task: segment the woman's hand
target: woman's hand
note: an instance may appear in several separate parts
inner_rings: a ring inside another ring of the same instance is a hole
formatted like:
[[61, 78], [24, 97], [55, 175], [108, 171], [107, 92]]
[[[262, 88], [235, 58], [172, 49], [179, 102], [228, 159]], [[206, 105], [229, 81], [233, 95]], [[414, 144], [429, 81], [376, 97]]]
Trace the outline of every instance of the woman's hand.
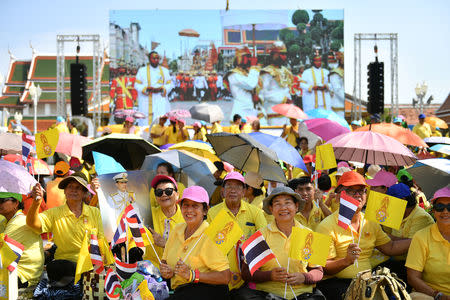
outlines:
[[165, 260], [162, 260], [160, 266], [160, 272], [163, 278], [168, 279], [172, 278], [174, 275], [174, 270], [169, 266]]
[[91, 187], [94, 192], [97, 193], [97, 191], [100, 187], [100, 182], [98, 177], [95, 177], [95, 178], [91, 180]]
[[43, 199], [44, 192], [40, 184], [38, 183], [33, 187], [32, 192], [32, 196], [35, 201], [38, 201]]
[[346, 259], [349, 264], [349, 265], [359, 258], [361, 252], [361, 248], [356, 244], [354, 243], [350, 243], [347, 249], [347, 255], [345, 259]]
[[285, 283], [288, 277], [288, 273], [287, 273], [285, 268], [275, 268], [271, 270], [271, 276], [270, 274], [271, 281], [273, 281]]
[[180, 258], [175, 267], [175, 274], [181, 277], [186, 280], [189, 280], [191, 275], [190, 271], [191, 271], [188, 265], [184, 263]]
[[304, 283], [305, 279], [305, 277], [303, 273], [288, 273], [287, 276], [287, 283], [291, 285], [299, 285]]
[[157, 233], [151, 228], [150, 227], [148, 228], [152, 234], [153, 239], [156, 245], [163, 248], [165, 247], [166, 242], [162, 236]]

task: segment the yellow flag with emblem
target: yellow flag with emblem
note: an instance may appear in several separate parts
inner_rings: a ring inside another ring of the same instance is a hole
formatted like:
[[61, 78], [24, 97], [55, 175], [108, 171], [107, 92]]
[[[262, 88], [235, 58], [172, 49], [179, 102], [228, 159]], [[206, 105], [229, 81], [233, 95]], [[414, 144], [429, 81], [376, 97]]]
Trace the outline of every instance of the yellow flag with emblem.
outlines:
[[205, 231], [204, 233], [212, 240], [215, 245], [217, 245], [224, 255], [226, 256], [230, 250], [242, 236], [243, 232], [238, 223], [234, 221], [232, 217], [223, 209], [222, 209], [213, 220]]
[[46, 158], [51, 156], [54, 155], [56, 147], [58, 143], [59, 139], [59, 132], [57, 128], [52, 128], [45, 131], [38, 133], [35, 136], [36, 150], [37, 157], [41, 159], [42, 158]]
[[77, 283], [80, 279], [82, 274], [93, 269], [93, 265], [91, 259], [89, 251], [89, 242], [90, 244], [89, 235], [87, 231], [86, 231], [80, 250], [78, 259], [77, 261], [75, 279], [75, 283]]
[[329, 253], [329, 249], [331, 242], [331, 236], [330, 236], [315, 232], [305, 228], [293, 227], [290, 238], [290, 246], [289, 257], [298, 260], [304, 261], [310, 263], [308, 264], [325, 266], [327, 258]]
[[369, 196], [367, 201], [367, 205], [365, 213], [365, 219], [373, 221], [385, 226], [398, 230], [400, 227], [406, 207], [407, 201], [394, 197], [374, 191], [370, 191]]
[[330, 169], [335, 168], [337, 167], [336, 160], [333, 148], [331, 144], [325, 144], [316, 147], [316, 161], [315, 166], [316, 170], [326, 170]]

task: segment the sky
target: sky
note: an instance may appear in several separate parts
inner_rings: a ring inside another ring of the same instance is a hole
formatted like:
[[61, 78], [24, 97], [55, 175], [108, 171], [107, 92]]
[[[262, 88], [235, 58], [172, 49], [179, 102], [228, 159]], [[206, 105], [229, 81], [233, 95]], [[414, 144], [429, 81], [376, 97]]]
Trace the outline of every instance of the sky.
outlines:
[[[343, 0], [339, 1], [323, 0], [276, 0], [242, 1], [230, 0], [230, 9], [281, 9], [285, 10], [306, 9], [344, 9], [345, 63], [345, 84], [347, 93], [353, 94], [354, 56], [354, 33], [398, 33], [398, 53], [399, 103], [410, 103], [415, 94], [414, 89], [417, 83], [428, 82], [428, 91], [426, 97], [433, 95], [435, 104], [443, 102], [450, 92], [448, 73], [450, 69], [450, 59], [446, 56], [450, 45], [449, 31], [450, 25], [450, 0], [399, 0], [359, 1]], [[163, 10], [167, 9], [186, 10], [217, 10], [225, 8], [226, 0], [157, 1], [141, 0], [128, 1], [104, 0], [53, 1], [47, 0], [2, 0], [0, 6], [0, 26], [1, 30], [0, 49], [0, 73], [6, 76], [9, 63], [8, 49], [17, 59], [31, 59], [30, 42], [38, 53], [56, 53], [56, 34], [100, 34], [103, 46], [107, 46], [109, 38], [109, 24], [110, 12], [117, 10]], [[386, 62], [385, 85], [386, 102], [390, 102], [389, 44], [385, 42], [377, 42], [380, 60]], [[362, 72], [365, 79], [367, 63], [374, 60], [373, 48], [374, 42], [367, 41], [362, 43]], [[175, 20], [160, 20], [169, 27]], [[363, 78], [363, 99], [366, 84]], [[82, 53], [90, 48], [82, 46]], [[67, 51], [74, 47], [66, 46]]]

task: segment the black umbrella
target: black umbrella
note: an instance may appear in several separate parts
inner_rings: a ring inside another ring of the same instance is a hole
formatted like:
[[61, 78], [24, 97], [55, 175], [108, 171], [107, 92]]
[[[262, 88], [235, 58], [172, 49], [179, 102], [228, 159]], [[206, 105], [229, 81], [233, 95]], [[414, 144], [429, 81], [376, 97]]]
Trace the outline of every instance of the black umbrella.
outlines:
[[135, 170], [140, 169], [146, 155], [162, 152], [159, 148], [145, 140], [137, 136], [129, 134], [122, 134], [114, 133], [94, 140], [90, 143], [83, 146], [83, 159], [90, 163], [94, 163], [92, 152], [93, 151], [99, 152], [108, 155], [112, 157], [123, 166], [126, 170]]

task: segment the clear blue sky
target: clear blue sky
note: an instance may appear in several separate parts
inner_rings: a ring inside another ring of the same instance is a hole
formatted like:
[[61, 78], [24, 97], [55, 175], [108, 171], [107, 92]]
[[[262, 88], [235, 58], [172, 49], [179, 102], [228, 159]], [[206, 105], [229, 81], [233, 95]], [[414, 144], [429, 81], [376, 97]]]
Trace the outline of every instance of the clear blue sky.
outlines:
[[[450, 26], [450, 1], [442, 0], [425, 1], [421, 0], [397, 0], [361, 1], [343, 0], [339, 1], [323, 0], [297, 0], [259, 0], [256, 7], [251, 1], [230, 0], [230, 9], [285, 9], [289, 10], [318, 8], [323, 9], [344, 9], [345, 31], [346, 91], [351, 94], [353, 90], [353, 37], [355, 33], [399, 33], [399, 102], [410, 102], [415, 95], [414, 90], [416, 83], [426, 80], [429, 87], [428, 95], [433, 95], [437, 102], [443, 102], [450, 91], [449, 79], [450, 61], [447, 56], [450, 48], [449, 30]], [[29, 1], [25, 0], [2, 0], [0, 14], [1, 39], [0, 44], [0, 72], [6, 77], [9, 61], [8, 48], [19, 59], [31, 59], [30, 41], [38, 53], [56, 53], [56, 34], [100, 34], [105, 45], [109, 39], [109, 19], [111, 10], [133, 10], [178, 9], [200, 10], [211, 9], [216, 10], [225, 8], [226, 0], [196, 0], [186, 1], [176, 0], [159, 2], [140, 0], [131, 1], [101, 0], [56, 1], [44, 0]], [[363, 66], [373, 59], [372, 43], [363, 43]], [[387, 60], [389, 52], [389, 44], [378, 43], [381, 60]], [[389, 90], [385, 98], [389, 100]]]

